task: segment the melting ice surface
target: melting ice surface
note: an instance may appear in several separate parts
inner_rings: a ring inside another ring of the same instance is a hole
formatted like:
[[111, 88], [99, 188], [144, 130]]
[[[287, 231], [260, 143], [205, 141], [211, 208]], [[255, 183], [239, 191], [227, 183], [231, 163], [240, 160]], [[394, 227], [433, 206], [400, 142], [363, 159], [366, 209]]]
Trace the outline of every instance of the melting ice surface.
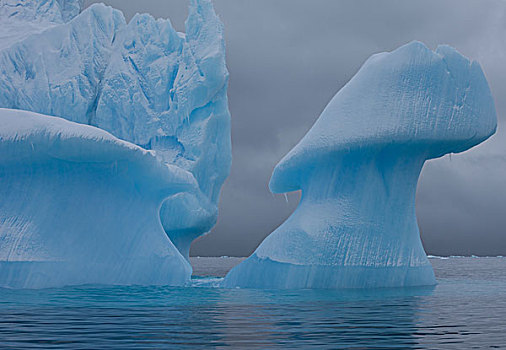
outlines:
[[496, 131], [496, 117], [494, 103], [486, 80], [479, 64], [470, 61], [449, 46], [439, 46], [434, 53], [420, 42], [412, 42], [392, 52], [373, 55], [346, 86], [335, 95], [309, 132], [275, 167], [269, 187], [275, 194], [302, 189], [301, 202], [293, 214], [261, 243], [253, 255], [232, 270], [225, 279], [225, 286], [268, 288], [347, 288], [415, 286], [435, 284], [434, 273], [421, 244], [415, 213], [415, 195], [418, 178], [425, 161], [449, 153], [462, 152], [484, 141]]
[[2, 25], [0, 43], [0, 285], [12, 287], [41, 287], [83, 283], [160, 284], [181, 285], [189, 280], [191, 273], [188, 254], [192, 240], [209, 231], [216, 221], [218, 195], [230, 168], [230, 120], [226, 94], [228, 75], [225, 63], [223, 28], [209, 0], [191, 0], [185, 34], [175, 31], [168, 20], [156, 19], [148, 15], [137, 15], [127, 24], [121, 12], [101, 4], [95, 4], [81, 12], [81, 2], [77, 0], [20, 1], [5, 0], [0, 2], [0, 18]]

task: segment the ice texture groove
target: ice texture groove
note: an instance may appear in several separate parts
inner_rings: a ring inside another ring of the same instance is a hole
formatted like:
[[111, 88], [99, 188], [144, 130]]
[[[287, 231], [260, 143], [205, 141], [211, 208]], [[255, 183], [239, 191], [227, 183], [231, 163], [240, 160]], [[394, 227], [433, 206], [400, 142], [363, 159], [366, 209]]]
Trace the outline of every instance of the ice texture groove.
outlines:
[[420, 42], [412, 42], [392, 52], [373, 55], [350, 81], [332, 99], [313, 126], [301, 140], [275, 167], [269, 186], [274, 194], [302, 189], [301, 201], [293, 214], [278, 228], [267, 237], [250, 257], [229, 272], [223, 284], [228, 287], [283, 288], [361, 288], [418, 286], [435, 284], [434, 274], [421, 243], [415, 212], [415, 197], [418, 178], [425, 161], [445, 154], [465, 151], [490, 137], [496, 130], [495, 106], [486, 80], [478, 63], [471, 62], [449, 46], [440, 46], [433, 52]]
[[[189, 279], [191, 271], [187, 262], [191, 241], [212, 229], [217, 219], [217, 205], [221, 186], [228, 175], [231, 161], [230, 120], [227, 98], [228, 73], [225, 62], [225, 50], [222, 24], [215, 13], [210, 0], [191, 0], [185, 33], [176, 32], [167, 19], [156, 19], [146, 14], [138, 14], [127, 24], [121, 12], [101, 4], [95, 4], [81, 11], [82, 1], [78, 0], [0, 0], [0, 19], [3, 23], [0, 38], [0, 103], [1, 113], [22, 118], [23, 114], [12, 114], [11, 109], [30, 111], [48, 116], [46, 129], [50, 131], [34, 150], [26, 145], [19, 149], [9, 148], [9, 152], [41, 165], [44, 171], [22, 171], [18, 179], [8, 177], [14, 170], [3, 166], [0, 186], [25, 181], [23, 188], [27, 196], [43, 195], [34, 179], [39, 176], [49, 181], [50, 177], [43, 175], [46, 170], [58, 181], [69, 179], [78, 169], [53, 161], [51, 157], [36, 156], [42, 148], [64, 154], [56, 145], [66, 146], [74, 157], [82, 146], [85, 153], [91, 152], [100, 158], [100, 150], [109, 150], [99, 137], [96, 144], [71, 138], [63, 142], [57, 136], [69, 130], [56, 131], [51, 116], [63, 118], [71, 122], [93, 126], [103, 130], [124, 143], [117, 153], [110, 151], [102, 156], [114, 165], [113, 157], [125, 156], [124, 162], [138, 164], [135, 155], [142, 151], [165, 171], [166, 181], [159, 176], [155, 179], [165, 189], [161, 198], [148, 195], [145, 199], [150, 205], [137, 203], [131, 206], [132, 214], [127, 214], [128, 206], [117, 210], [140, 220], [141, 213], [150, 212], [148, 218], [156, 218], [166, 234], [169, 250], [174, 249], [186, 261], [174, 267], [174, 282], [183, 283], [179, 270]], [[98, 175], [98, 168], [76, 176], [74, 186], [86, 186], [86, 176], [96, 176], [106, 183], [108, 176]], [[111, 188], [108, 208], [102, 215], [115, 215], [112, 203], [122, 189], [118, 185]], [[21, 217], [32, 204], [26, 201], [9, 211], [10, 223], [17, 212]], [[169, 184], [182, 172], [189, 185], [176, 191], [177, 184]], [[71, 123], [58, 125], [86, 135], [89, 129], [78, 128]], [[126, 187], [142, 192], [152, 185], [135, 183]], [[7, 125], [0, 124], [1, 143], [8, 140]], [[0, 235], [16, 235], [11, 224], [0, 230]], [[103, 229], [102, 234], [120, 239], [121, 232], [107, 232]], [[153, 277], [153, 283], [164, 283], [172, 277]], [[95, 282], [92, 272], [79, 281]], [[25, 224], [17, 217], [18, 226], [34, 227], [34, 222]], [[95, 163], [86, 158], [78, 158], [71, 162]], [[89, 221], [98, 213], [92, 210], [86, 216]], [[27, 274], [26, 285], [37, 286]], [[142, 280], [138, 274], [138, 283], [150, 283], [148, 277]], [[62, 165], [62, 174], [58, 174], [57, 165]], [[134, 146], [138, 148], [129, 152], [123, 150]], [[65, 201], [55, 195], [55, 201]], [[54, 283], [66, 283], [64, 278]], [[136, 213], [139, 205], [145, 208]], [[37, 118], [37, 125], [45, 122]], [[126, 221], [122, 229], [130, 227]], [[56, 236], [65, 233], [54, 231]], [[39, 232], [42, 222], [37, 222]], [[155, 263], [150, 268], [158, 269]], [[69, 284], [76, 280], [69, 278]]]

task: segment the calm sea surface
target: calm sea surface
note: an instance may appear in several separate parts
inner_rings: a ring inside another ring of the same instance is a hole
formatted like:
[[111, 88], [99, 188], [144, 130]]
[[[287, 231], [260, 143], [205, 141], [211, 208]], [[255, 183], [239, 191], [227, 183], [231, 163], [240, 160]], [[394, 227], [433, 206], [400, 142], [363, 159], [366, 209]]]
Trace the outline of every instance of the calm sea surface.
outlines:
[[237, 258], [193, 258], [195, 273], [192, 286], [183, 288], [159, 287], [137, 287], [85, 286], [38, 290], [16, 290], [0, 289], [0, 349], [44, 348], [89, 349], [172, 348], [176, 349], [215, 348], [358, 349], [475, 349], [506, 348], [506, 258], [456, 258], [431, 258], [439, 283], [435, 288], [352, 291], [315, 290], [281, 291], [222, 289], [214, 287], [225, 272], [241, 260]]

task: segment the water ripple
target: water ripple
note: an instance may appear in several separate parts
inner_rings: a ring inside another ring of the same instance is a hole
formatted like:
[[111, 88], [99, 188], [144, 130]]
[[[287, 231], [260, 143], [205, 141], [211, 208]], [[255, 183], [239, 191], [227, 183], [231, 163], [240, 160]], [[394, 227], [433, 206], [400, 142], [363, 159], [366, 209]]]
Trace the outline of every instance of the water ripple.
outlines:
[[[0, 348], [89, 349], [119, 349], [144, 348], [184, 349], [209, 348], [268, 349], [273, 348], [314, 349], [445, 349], [500, 348], [506, 345], [506, 259], [480, 258], [451, 258], [447, 259], [432, 259], [439, 283], [435, 288], [346, 291], [318, 290], [280, 291], [217, 288], [220, 278], [194, 278], [190, 286], [182, 288], [151, 286], [84, 286], [39, 290], [0, 290]], [[223, 266], [231, 262], [212, 260], [211, 275], [217, 265], [220, 270], [218, 276], [223, 274]], [[200, 266], [195, 270], [204, 271], [206, 267]], [[206, 264], [205, 259], [200, 259], [201, 264]]]

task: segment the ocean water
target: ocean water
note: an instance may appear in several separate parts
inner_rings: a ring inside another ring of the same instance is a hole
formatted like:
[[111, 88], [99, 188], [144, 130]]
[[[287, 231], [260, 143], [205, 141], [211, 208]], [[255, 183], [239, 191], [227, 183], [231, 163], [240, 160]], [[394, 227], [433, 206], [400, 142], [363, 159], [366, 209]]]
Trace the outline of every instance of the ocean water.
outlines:
[[195, 276], [189, 287], [85, 286], [38, 290], [18, 290], [0, 289], [0, 349], [40, 348], [45, 349], [128, 349], [132, 348], [191, 349], [205, 348], [270, 349], [274, 348], [295, 349], [475, 349], [506, 348], [506, 258], [431, 258], [439, 284], [432, 288], [367, 290], [301, 290], [283, 291], [216, 288], [220, 277], [241, 260], [240, 258], [192, 258]]

